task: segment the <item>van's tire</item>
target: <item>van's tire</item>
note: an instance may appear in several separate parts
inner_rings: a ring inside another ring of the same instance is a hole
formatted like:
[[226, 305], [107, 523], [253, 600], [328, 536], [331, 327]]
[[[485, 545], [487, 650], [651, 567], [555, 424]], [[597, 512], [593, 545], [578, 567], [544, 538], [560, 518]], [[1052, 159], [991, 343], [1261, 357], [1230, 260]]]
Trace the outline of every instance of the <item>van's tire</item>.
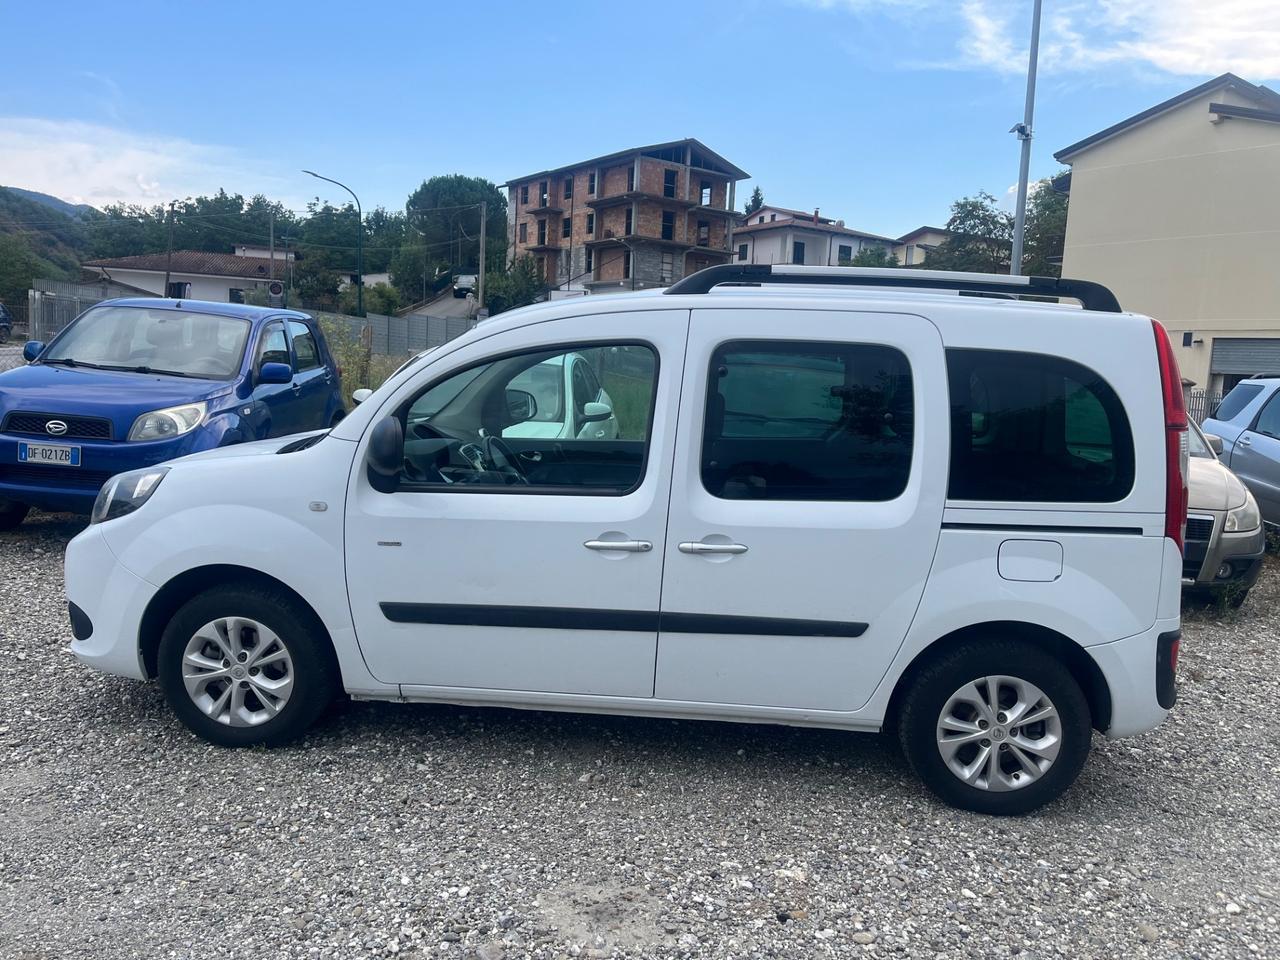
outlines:
[[[916, 675], [901, 705], [898, 734], [908, 762], [927, 787], [940, 798], [958, 808], [994, 815], [1014, 815], [1030, 812], [1056, 799], [1074, 782], [1087, 759], [1093, 727], [1087, 698], [1067, 666], [1052, 655], [1027, 643], [1004, 639], [968, 642], [952, 649], [925, 665]], [[1021, 729], [1014, 710], [1031, 717], [1043, 713], [1043, 697], [1053, 712]], [[946, 749], [953, 766], [975, 773], [967, 783], [943, 757]], [[991, 710], [989, 700], [993, 686], [999, 710]], [[1033, 777], [1021, 757], [1038, 771]], [[1031, 707], [1029, 700], [1041, 701], [1041, 709]]]
[[[200, 737], [221, 746], [277, 745], [297, 738], [313, 724], [337, 694], [340, 684], [339, 671], [328, 635], [317, 617], [284, 590], [251, 584], [232, 584], [215, 587], [194, 597], [176, 612], [162, 634], [158, 652], [158, 678], [167, 701], [184, 724]], [[184, 661], [189, 653], [206, 666], [202, 669]], [[218, 668], [212, 658], [222, 652]], [[264, 665], [253, 667], [259, 657]]]
[[30, 511], [30, 507], [26, 504], [10, 500], [0, 500], [0, 531], [6, 531], [14, 529], [21, 525]]

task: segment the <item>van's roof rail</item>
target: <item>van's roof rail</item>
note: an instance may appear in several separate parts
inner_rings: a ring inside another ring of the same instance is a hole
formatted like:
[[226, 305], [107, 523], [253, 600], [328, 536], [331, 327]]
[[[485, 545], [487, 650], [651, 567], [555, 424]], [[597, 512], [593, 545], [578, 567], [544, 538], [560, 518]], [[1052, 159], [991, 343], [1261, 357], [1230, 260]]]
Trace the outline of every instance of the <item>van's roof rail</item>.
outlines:
[[1017, 276], [904, 268], [877, 268], [752, 264], [723, 264], [709, 267], [688, 276], [665, 289], [667, 294], [704, 294], [721, 284], [791, 284], [913, 288], [1076, 299], [1087, 310], [1121, 313], [1120, 304], [1111, 289], [1096, 282], [1053, 277]]

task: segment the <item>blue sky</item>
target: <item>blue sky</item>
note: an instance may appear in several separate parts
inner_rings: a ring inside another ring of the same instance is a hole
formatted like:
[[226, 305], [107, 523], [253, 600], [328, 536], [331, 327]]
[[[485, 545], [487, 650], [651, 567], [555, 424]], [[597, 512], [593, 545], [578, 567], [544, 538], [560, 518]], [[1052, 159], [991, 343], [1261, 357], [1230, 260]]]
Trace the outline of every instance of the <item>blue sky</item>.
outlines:
[[[352, 184], [368, 207], [400, 208], [410, 190], [432, 174], [459, 172], [504, 180], [630, 146], [694, 136], [753, 175], [738, 195], [759, 183], [770, 202], [840, 217], [857, 228], [893, 235], [946, 218], [950, 201], [983, 189], [1004, 198], [1017, 177], [1017, 142], [1007, 131], [1022, 115], [1031, 0], [648, 0], [644, 3], [371, 2], [69, 3], [0, 0], [0, 35], [7, 36], [0, 83], [0, 181], [98, 205], [116, 201], [156, 203], [217, 189], [266, 194], [299, 208], [322, 187], [325, 200], [344, 196], [298, 172], [306, 167]], [[1032, 175], [1054, 173], [1053, 151], [1226, 70], [1275, 87], [1280, 65], [1280, 1], [1262, 0], [1046, 0]]]

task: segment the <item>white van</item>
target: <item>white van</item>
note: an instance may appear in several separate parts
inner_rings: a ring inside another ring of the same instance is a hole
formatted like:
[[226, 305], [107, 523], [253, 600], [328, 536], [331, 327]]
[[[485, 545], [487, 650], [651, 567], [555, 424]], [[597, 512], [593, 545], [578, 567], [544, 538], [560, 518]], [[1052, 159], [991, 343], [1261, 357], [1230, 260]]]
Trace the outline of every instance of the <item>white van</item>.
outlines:
[[1087, 282], [904, 270], [726, 265], [696, 273], [663, 292], [563, 300], [506, 313], [405, 365], [330, 432], [223, 448], [115, 478], [99, 498], [91, 526], [68, 546], [65, 571], [76, 657], [103, 671], [159, 682], [176, 713], [196, 734], [223, 746], [279, 742], [302, 733], [340, 689], [354, 697], [804, 725], [896, 734], [923, 782], [951, 804], [988, 813], [1026, 812], [1058, 796], [1080, 773], [1094, 728], [1118, 738], [1155, 728], [1174, 704], [1187, 448], [1179, 373], [1162, 326], [1121, 310], [1109, 290]]

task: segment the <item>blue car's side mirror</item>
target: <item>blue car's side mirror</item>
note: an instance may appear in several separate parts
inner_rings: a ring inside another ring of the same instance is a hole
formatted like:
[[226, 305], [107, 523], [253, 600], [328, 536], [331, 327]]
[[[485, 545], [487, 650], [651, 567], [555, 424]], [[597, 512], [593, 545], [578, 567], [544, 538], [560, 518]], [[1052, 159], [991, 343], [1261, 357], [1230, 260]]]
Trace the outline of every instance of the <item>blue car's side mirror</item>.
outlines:
[[288, 364], [277, 362], [265, 362], [260, 368], [258, 382], [262, 384], [287, 384], [293, 381], [293, 373], [291, 368]]
[[32, 340], [25, 343], [23, 350], [23, 356], [25, 361], [29, 363], [34, 361], [45, 348], [45, 343], [41, 341]]

